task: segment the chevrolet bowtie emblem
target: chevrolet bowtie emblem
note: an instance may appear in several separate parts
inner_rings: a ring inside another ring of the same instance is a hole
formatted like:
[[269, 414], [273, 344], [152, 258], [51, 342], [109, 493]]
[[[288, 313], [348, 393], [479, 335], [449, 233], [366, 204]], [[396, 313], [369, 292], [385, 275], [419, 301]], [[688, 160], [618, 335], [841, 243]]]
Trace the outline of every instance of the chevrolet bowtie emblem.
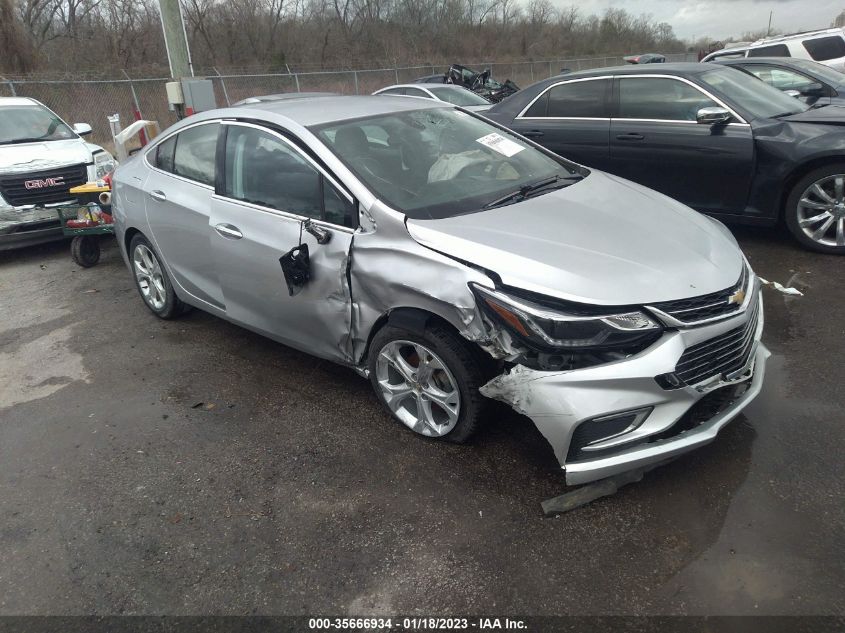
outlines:
[[734, 304], [740, 305], [744, 302], [745, 296], [745, 291], [739, 290], [728, 298], [728, 304]]

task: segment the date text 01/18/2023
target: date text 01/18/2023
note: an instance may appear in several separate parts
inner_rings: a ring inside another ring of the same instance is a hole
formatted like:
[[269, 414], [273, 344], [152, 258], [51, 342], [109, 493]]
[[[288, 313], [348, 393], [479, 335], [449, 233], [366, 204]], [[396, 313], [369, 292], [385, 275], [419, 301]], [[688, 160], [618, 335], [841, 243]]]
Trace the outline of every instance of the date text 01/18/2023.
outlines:
[[383, 618], [379, 617], [309, 618], [309, 629], [316, 630], [352, 630], [356, 629], [371, 630], [471, 630], [524, 630], [528, 628], [523, 620], [517, 619], [489, 617], [471, 618], [461, 618], [426, 617]]

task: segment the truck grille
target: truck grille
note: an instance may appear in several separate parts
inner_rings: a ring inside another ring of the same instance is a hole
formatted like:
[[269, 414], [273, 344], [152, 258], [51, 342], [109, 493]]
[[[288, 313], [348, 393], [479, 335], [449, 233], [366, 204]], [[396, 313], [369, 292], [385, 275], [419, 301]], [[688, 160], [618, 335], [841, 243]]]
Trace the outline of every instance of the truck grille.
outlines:
[[672, 317], [685, 324], [693, 324], [705, 320], [721, 317], [726, 317], [738, 312], [741, 308], [742, 300], [738, 304], [730, 299], [740, 291], [747, 292], [749, 279], [748, 267], [744, 265], [742, 273], [737, 283], [727, 289], [691, 298], [653, 304], [647, 307], [652, 308]]
[[69, 193], [70, 188], [83, 184], [87, 181], [87, 170], [84, 164], [70, 166], [20, 174], [0, 175], [0, 194], [12, 206], [19, 207], [32, 205], [40, 206], [74, 200]]
[[686, 385], [695, 385], [714, 376], [728, 374], [741, 368], [748, 362], [754, 347], [755, 336], [759, 321], [760, 302], [755, 290], [749, 310], [749, 317], [746, 323], [723, 334], [688, 348], [679, 359], [673, 374], [658, 376], [658, 382], [666, 388], [675, 388]]

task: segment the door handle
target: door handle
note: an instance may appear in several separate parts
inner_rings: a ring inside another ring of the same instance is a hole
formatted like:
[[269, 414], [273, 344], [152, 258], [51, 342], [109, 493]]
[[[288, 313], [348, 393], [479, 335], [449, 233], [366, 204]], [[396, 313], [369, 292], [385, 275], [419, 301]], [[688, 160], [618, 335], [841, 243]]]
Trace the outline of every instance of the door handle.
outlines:
[[539, 130], [533, 130], [525, 132], [522, 135], [528, 138], [539, 138], [543, 136], [544, 136], [544, 132], [543, 132]]
[[639, 141], [644, 140], [645, 137], [641, 134], [635, 133], [628, 133], [624, 134], [616, 135], [616, 139], [622, 141]]
[[162, 202], [167, 200], [165, 193], [160, 190], [154, 190], [149, 193], [151, 198], [157, 201]]
[[225, 238], [232, 239], [241, 239], [243, 236], [242, 232], [236, 227], [230, 224], [223, 223], [217, 224], [214, 228], [219, 234]]

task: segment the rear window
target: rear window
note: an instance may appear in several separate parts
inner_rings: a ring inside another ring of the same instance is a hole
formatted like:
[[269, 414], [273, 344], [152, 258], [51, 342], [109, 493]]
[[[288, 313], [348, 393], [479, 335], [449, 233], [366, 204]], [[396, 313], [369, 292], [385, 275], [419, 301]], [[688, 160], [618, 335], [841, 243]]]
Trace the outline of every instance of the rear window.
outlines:
[[761, 47], [750, 49], [749, 48], [748, 57], [791, 57], [788, 47], [784, 44], [774, 45]]
[[807, 40], [803, 41], [803, 45], [814, 61], [825, 61], [845, 57], [845, 40], [840, 36], [825, 37]]

